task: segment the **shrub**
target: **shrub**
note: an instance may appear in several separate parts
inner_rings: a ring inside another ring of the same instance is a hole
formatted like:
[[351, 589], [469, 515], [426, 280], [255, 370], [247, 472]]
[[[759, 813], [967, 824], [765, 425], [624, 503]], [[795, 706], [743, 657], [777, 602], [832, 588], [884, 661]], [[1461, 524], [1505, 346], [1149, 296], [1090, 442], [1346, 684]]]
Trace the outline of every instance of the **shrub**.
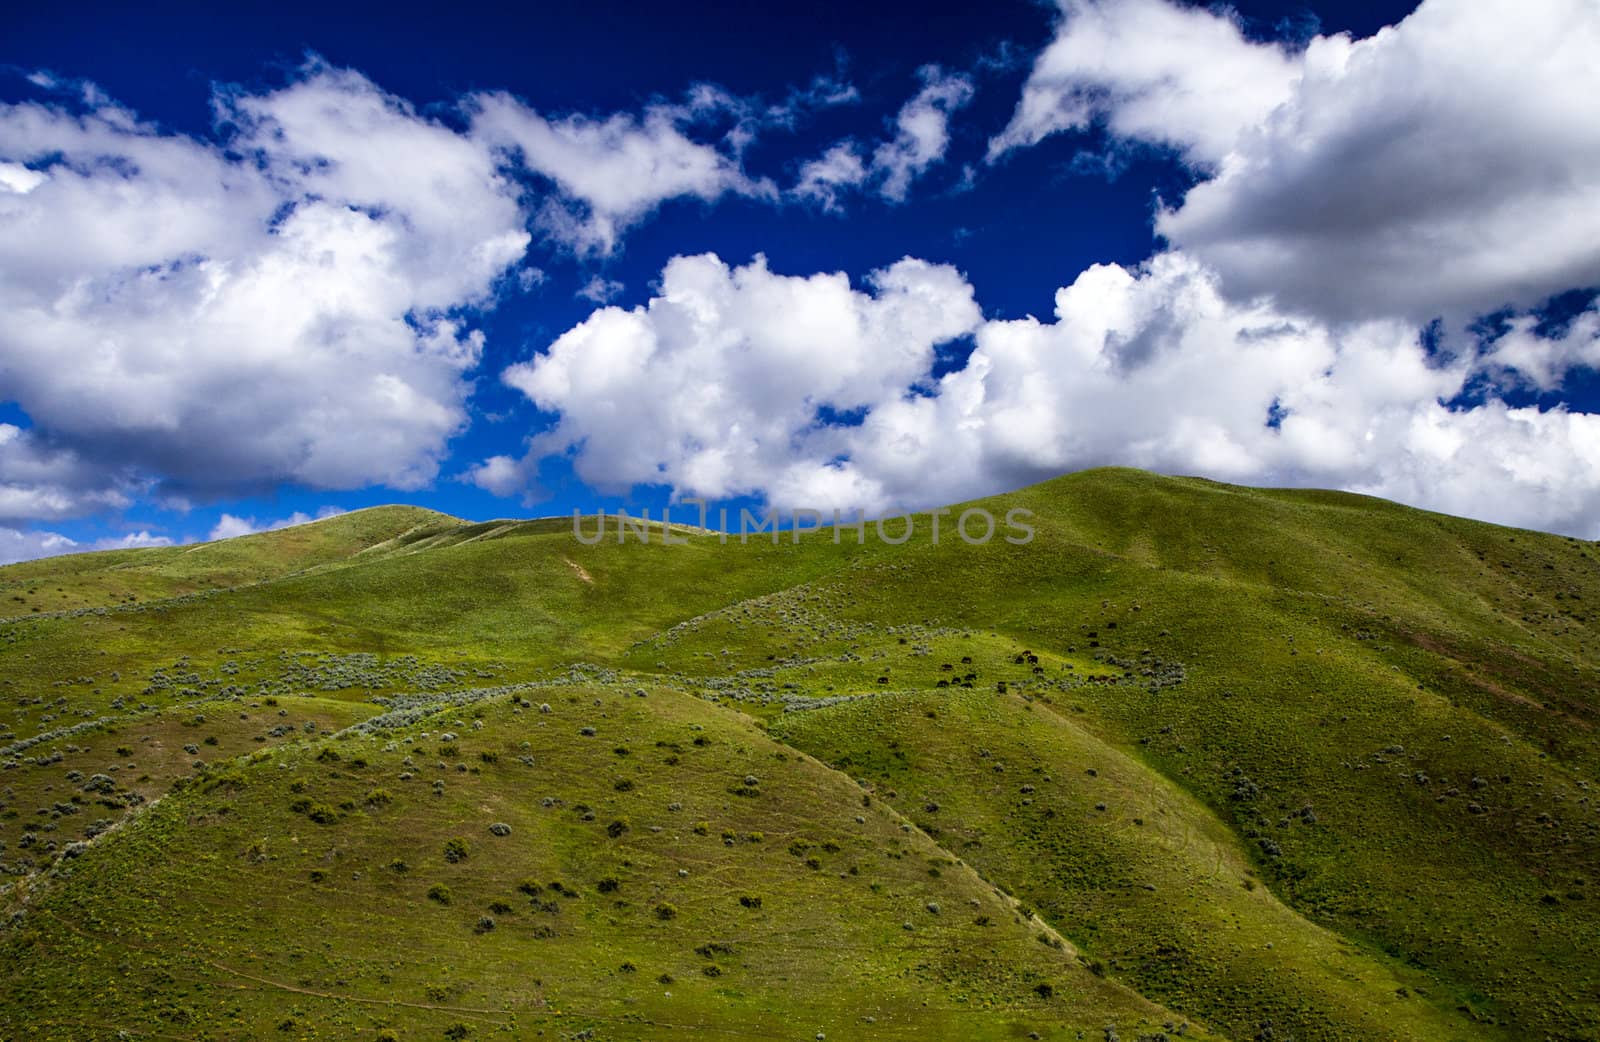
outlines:
[[323, 803], [315, 803], [310, 806], [306, 813], [308, 818], [315, 823], [327, 825], [336, 822], [339, 813], [332, 807]]
[[615, 877], [609, 876], [599, 880], [597, 884], [597, 890], [601, 893], [612, 893], [618, 890], [620, 885], [619, 881]]
[[368, 804], [376, 806], [384, 805], [392, 802], [393, 798], [392, 794], [389, 790], [382, 788], [377, 788], [370, 791], [367, 795], [366, 800]]
[[501, 837], [509, 836], [512, 831], [511, 827], [507, 824], [502, 822], [496, 822], [489, 825], [489, 830], [494, 836]]
[[444, 843], [443, 854], [448, 863], [458, 863], [467, 859], [469, 855], [470, 849], [466, 840], [459, 838], [452, 838]]
[[742, 907], [752, 910], [757, 910], [761, 908], [763, 902], [761, 897], [756, 895], [745, 895], [740, 897], [739, 902]]
[[617, 819], [608, 824], [606, 828], [607, 835], [615, 840], [631, 829], [627, 819]]
[[428, 898], [442, 905], [449, 905], [454, 897], [449, 887], [443, 884], [435, 884], [429, 888], [427, 895]]
[[668, 902], [664, 902], [655, 906], [654, 913], [657, 919], [663, 921], [668, 921], [677, 917], [678, 913], [676, 906]]
[[474, 933], [483, 934], [493, 930], [496, 924], [495, 920], [489, 916], [483, 916], [478, 919], [474, 929]]
[[389, 869], [399, 874], [403, 874], [409, 871], [410, 867], [407, 862], [399, 858], [394, 858], [388, 865]]

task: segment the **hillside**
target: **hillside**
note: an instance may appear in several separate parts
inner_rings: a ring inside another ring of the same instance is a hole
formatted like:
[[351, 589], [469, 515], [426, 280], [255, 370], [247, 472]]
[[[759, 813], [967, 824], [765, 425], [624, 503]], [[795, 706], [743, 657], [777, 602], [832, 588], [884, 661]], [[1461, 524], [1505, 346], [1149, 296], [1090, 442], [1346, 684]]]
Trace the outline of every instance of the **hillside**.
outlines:
[[1593, 886], [1600, 869], [1600, 654], [1600, 546], [1330, 492], [1261, 490], [1097, 469], [982, 502], [994, 514], [1031, 509], [1037, 536], [1027, 545], [930, 542], [925, 525], [903, 546], [812, 532], [800, 540], [582, 545], [566, 520], [474, 523], [395, 506], [220, 543], [60, 558], [0, 569], [11, 617], [0, 623], [0, 949], [0, 1038], [567, 1038], [1336, 1039], [1592, 1039], [1600, 1036], [1600, 912]]

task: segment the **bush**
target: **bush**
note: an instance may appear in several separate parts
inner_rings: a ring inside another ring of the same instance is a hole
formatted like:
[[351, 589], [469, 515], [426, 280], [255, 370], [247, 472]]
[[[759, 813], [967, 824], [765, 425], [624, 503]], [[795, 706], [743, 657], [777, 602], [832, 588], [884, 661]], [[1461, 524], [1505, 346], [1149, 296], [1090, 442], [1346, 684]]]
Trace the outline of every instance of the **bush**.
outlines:
[[675, 905], [667, 902], [663, 902], [655, 906], [654, 913], [657, 919], [663, 921], [668, 921], [676, 918], [678, 914], [678, 910]]
[[427, 895], [428, 898], [442, 905], [448, 905], [452, 902], [453, 896], [452, 892], [449, 887], [443, 884], [435, 884], [429, 888]]
[[315, 823], [327, 825], [336, 822], [339, 814], [333, 807], [323, 803], [315, 803], [307, 811], [307, 817]]
[[607, 835], [611, 838], [615, 839], [620, 837], [630, 829], [630, 825], [626, 819], [617, 819], [608, 824], [606, 828]]
[[444, 843], [443, 854], [448, 863], [458, 863], [467, 859], [470, 851], [469, 845], [463, 838], [452, 838]]
[[483, 916], [478, 919], [474, 929], [474, 933], [483, 934], [491, 931], [495, 928], [496, 922], [491, 916]]
[[512, 831], [511, 827], [507, 824], [502, 822], [495, 822], [489, 826], [489, 830], [494, 836], [501, 837], [509, 836]]

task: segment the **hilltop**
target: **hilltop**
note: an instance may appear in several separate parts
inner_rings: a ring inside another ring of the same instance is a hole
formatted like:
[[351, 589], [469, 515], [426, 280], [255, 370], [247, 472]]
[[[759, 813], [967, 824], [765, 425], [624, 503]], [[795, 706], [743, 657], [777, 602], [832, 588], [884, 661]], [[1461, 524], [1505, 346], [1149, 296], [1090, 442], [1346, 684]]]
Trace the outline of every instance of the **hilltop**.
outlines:
[[1343, 493], [1253, 489], [1109, 468], [1071, 475], [976, 504], [1033, 512], [1031, 543], [834, 541], [829, 531], [745, 543], [685, 532], [686, 546], [578, 542], [569, 519], [473, 523], [410, 507], [382, 507], [214, 544], [81, 555], [0, 568], [0, 849], [0, 968], [8, 982], [0, 1037], [345, 1038], [850, 1038], [1585, 1039], [1600, 1036], [1599, 806], [1599, 546], [1579, 540], [1482, 524]]

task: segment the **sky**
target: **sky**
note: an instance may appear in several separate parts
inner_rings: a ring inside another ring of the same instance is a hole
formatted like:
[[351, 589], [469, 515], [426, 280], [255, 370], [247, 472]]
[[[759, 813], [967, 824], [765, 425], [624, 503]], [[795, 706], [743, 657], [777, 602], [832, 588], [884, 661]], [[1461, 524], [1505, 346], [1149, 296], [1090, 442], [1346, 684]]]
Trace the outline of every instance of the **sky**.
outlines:
[[730, 506], [887, 514], [987, 496], [1088, 466], [1125, 465], [1246, 484], [1340, 488], [1495, 522], [1600, 539], [1600, 7], [1591, 0], [1260, 1], [1201, 6], [1169, 0], [1060, 0], [1057, 4], [529, 5], [511, 15], [451, 5], [146, 4], [13, 11], [0, 41], [0, 563], [66, 552], [222, 538], [382, 503], [410, 502], [471, 519], [663, 508], [695, 497]]

